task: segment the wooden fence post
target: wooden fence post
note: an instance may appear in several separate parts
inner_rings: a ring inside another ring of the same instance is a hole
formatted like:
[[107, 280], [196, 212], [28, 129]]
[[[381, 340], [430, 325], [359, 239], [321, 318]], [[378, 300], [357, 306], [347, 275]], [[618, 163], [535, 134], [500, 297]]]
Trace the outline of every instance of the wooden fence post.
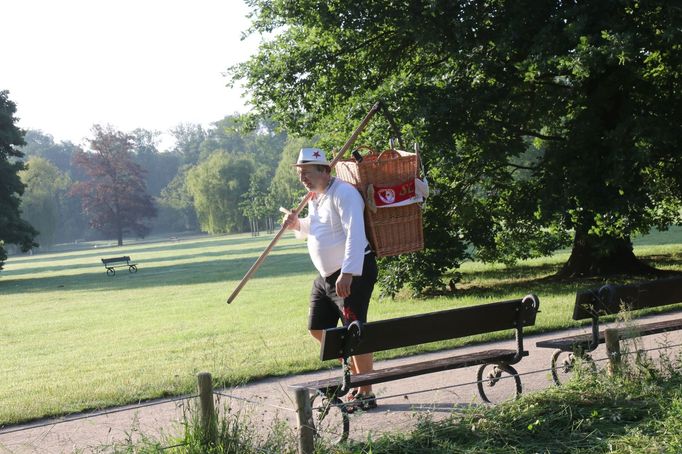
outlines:
[[312, 417], [312, 411], [309, 392], [307, 388], [297, 388], [295, 392], [298, 424], [298, 435], [299, 439], [298, 450], [298, 454], [313, 454], [314, 450], [314, 427]]
[[207, 372], [202, 372], [197, 374], [200, 408], [200, 422], [204, 437], [204, 440], [211, 443], [216, 441], [217, 429], [217, 416], [215, 412], [213, 393], [212, 378], [211, 374]]
[[620, 365], [621, 359], [620, 344], [619, 333], [618, 329], [605, 329], [605, 340], [608, 357], [609, 361], [609, 365], [608, 370], [610, 375], [613, 375], [618, 372]]

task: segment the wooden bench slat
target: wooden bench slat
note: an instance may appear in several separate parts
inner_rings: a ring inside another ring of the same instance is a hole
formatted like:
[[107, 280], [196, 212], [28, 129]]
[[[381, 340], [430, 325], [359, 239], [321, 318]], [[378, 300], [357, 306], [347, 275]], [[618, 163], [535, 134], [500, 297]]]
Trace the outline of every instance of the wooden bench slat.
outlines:
[[635, 324], [631, 326], [625, 325], [620, 331], [621, 338], [632, 337], [636, 337], [640, 335], [649, 335], [682, 329], [682, 319], [675, 320], [670, 320], [658, 322], [654, 322], [645, 324]]
[[[536, 343], [536, 346], [542, 348], [549, 348], [560, 349], [564, 351], [572, 351], [576, 348], [586, 349], [590, 344], [592, 340], [592, 334], [582, 334], [580, 335], [570, 336], [542, 341]], [[603, 333], [600, 333], [601, 343], [603, 343]]]
[[[426, 374], [489, 363], [501, 363], [512, 360], [516, 354], [516, 350], [508, 349], [495, 349], [456, 356], [414, 363], [376, 370], [370, 373], [358, 375], [351, 375], [351, 386], [356, 387], [370, 385]], [[327, 379], [291, 385], [293, 388], [326, 389], [341, 386], [341, 377]], [[524, 352], [525, 357], [528, 352]]]
[[[682, 319], [641, 324], [636, 324], [619, 327], [619, 338], [624, 339], [655, 334], [682, 329]], [[581, 334], [579, 335], [569, 336], [537, 342], [536, 346], [543, 348], [551, 348], [560, 349], [564, 351], [573, 351], [576, 347], [584, 349], [588, 347], [592, 339], [592, 334]], [[605, 343], [605, 330], [599, 331], [599, 344]]]
[[[516, 320], [521, 319], [523, 327], [535, 324], [536, 310], [525, 310], [519, 318], [519, 311], [530, 304], [522, 299], [506, 301], [416, 315], [366, 323], [362, 327], [362, 341], [353, 352], [354, 355], [375, 352], [486, 333], [516, 328]], [[339, 327], [323, 331], [321, 359], [326, 360], [338, 358], [343, 354], [344, 337], [347, 333], [347, 327]]]
[[101, 259], [102, 263], [106, 266], [110, 264], [122, 264], [118, 266], [128, 266], [135, 265], [135, 263], [130, 263], [131, 259], [130, 257], [126, 256], [125, 257], [111, 258], [105, 259]]

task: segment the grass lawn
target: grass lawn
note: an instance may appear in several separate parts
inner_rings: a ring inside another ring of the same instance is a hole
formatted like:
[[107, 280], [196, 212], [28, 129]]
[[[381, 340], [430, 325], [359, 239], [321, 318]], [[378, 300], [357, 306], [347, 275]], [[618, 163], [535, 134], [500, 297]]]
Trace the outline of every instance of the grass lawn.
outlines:
[[[308, 292], [315, 273], [303, 243], [286, 234], [231, 306], [224, 301], [272, 237], [238, 235], [184, 239], [164, 242], [131, 244], [118, 248], [93, 248], [76, 251], [9, 258], [0, 276], [0, 426], [47, 416], [128, 403], [151, 398], [195, 392], [195, 373], [209, 370], [218, 384], [232, 385], [263, 376], [288, 374], [328, 366], [318, 361], [318, 346], [306, 332]], [[370, 320], [375, 320], [517, 297], [532, 292], [540, 296], [541, 310], [535, 331], [572, 326], [570, 313], [576, 289], [601, 284], [595, 281], [560, 283], [543, 278], [555, 272], [568, 256], [565, 252], [546, 259], [527, 261], [513, 267], [467, 263], [461, 268], [464, 278], [460, 291], [452, 296], [423, 299], [378, 300], [376, 295], [370, 309]], [[638, 239], [636, 252], [663, 268], [682, 270], [682, 228]], [[115, 277], [108, 277], [99, 259], [126, 254], [138, 263], [139, 271], [133, 275], [119, 267]], [[457, 345], [451, 342], [425, 346], [422, 350]]]

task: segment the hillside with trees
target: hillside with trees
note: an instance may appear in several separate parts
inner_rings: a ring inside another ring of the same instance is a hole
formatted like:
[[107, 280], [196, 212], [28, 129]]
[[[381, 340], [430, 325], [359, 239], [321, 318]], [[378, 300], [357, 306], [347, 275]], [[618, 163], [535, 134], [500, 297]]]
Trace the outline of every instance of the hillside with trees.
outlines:
[[232, 233], [273, 229], [279, 218], [277, 201], [292, 206], [302, 194], [290, 163], [280, 166], [280, 159], [294, 160], [299, 147], [308, 142], [302, 139], [292, 140], [272, 121], [247, 119], [241, 116], [225, 116], [207, 129], [199, 125], [186, 123], [178, 125], [169, 131], [175, 142], [166, 149], [160, 149], [160, 132], [138, 128], [129, 132], [119, 131], [110, 126], [95, 125], [87, 146], [76, 145], [68, 141], [56, 142], [51, 134], [37, 130], [25, 130], [25, 143], [15, 147], [16, 153], [25, 153], [25, 166], [16, 167], [24, 192], [21, 198], [21, 219], [36, 227], [39, 233], [32, 245], [34, 251], [48, 250], [58, 244], [113, 238], [120, 245], [126, 236], [142, 238], [152, 233], [160, 234], [185, 232]]

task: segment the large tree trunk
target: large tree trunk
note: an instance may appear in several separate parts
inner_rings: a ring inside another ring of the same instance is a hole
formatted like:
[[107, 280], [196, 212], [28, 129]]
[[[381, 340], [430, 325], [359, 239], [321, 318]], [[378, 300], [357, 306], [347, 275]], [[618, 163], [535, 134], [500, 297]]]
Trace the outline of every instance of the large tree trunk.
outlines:
[[117, 221], [117, 236], [118, 246], [122, 246], [123, 244], [123, 229], [122, 225], [120, 221]]
[[634, 254], [632, 244], [629, 238], [619, 238], [607, 237], [598, 238], [580, 232], [576, 232], [571, 254], [568, 260], [556, 275], [560, 277], [580, 277], [622, 275], [658, 275], [660, 271], [639, 260]]

